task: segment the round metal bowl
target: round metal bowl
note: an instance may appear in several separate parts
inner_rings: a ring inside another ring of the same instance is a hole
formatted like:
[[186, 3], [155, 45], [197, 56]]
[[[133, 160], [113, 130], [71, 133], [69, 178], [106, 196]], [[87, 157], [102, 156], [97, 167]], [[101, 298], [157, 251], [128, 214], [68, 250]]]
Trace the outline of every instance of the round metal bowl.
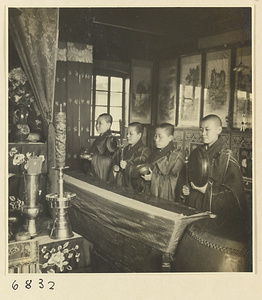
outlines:
[[21, 210], [25, 216], [30, 219], [34, 219], [39, 216], [39, 215], [42, 211], [43, 209], [41, 204], [38, 204], [38, 205], [34, 207], [24, 206], [21, 208]]
[[92, 154], [88, 154], [84, 153], [86, 154], [80, 154], [80, 158], [83, 159], [87, 159], [88, 160], [92, 158]]
[[148, 163], [147, 163], [137, 166], [136, 171], [137, 169], [137, 172], [141, 175], [146, 175], [150, 173], [149, 169], [153, 170], [151, 169], [153, 169], [153, 165]]

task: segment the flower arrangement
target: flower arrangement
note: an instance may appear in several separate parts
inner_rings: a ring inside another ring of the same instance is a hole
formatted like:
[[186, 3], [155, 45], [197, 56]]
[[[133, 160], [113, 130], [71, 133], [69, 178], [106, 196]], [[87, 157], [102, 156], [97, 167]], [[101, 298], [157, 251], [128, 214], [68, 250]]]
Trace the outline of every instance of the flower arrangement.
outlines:
[[34, 102], [34, 97], [31, 90], [27, 77], [23, 70], [19, 67], [20, 68], [15, 68], [10, 71], [8, 75], [9, 87], [9, 99], [10, 101], [18, 106], [21, 106], [30, 107], [31, 103]]
[[18, 152], [18, 150], [14, 147], [10, 150], [9, 155], [9, 156], [13, 158], [13, 165], [21, 165], [28, 174], [36, 174], [41, 173], [42, 165], [43, 161], [45, 160], [44, 155], [35, 156], [34, 153], [27, 152], [25, 156], [24, 154]]
[[67, 271], [71, 271], [73, 267], [69, 264], [73, 262], [74, 259], [77, 263], [81, 260], [80, 259], [79, 245], [76, 245], [70, 249], [69, 248], [69, 242], [67, 242], [62, 245], [58, 245], [57, 248], [48, 249], [46, 245], [41, 250], [41, 255], [43, 255], [43, 259], [45, 260], [44, 264], [40, 264], [41, 271], [44, 273], [44, 272], [51, 273], [55, 273], [56, 268], [61, 272], [65, 271], [65, 267]]

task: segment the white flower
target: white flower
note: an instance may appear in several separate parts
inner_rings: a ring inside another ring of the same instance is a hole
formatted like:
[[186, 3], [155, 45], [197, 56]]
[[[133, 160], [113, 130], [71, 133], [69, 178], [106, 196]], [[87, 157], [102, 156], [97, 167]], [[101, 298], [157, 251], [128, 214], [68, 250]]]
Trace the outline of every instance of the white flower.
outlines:
[[16, 148], [14, 147], [10, 150], [9, 154], [12, 158], [14, 155], [15, 154], [18, 152]]
[[19, 165], [25, 162], [25, 158], [24, 154], [15, 154], [14, 157], [13, 161], [13, 165]]
[[47, 247], [45, 245], [41, 250], [42, 253], [46, 253]]
[[32, 155], [32, 153], [28, 152], [26, 154], [26, 158], [29, 159]]
[[[33, 157], [31, 152], [27, 152], [26, 154], [22, 154], [18, 152], [16, 148], [12, 148], [9, 153], [9, 157], [13, 157], [13, 165], [19, 165], [23, 164], [24, 169], [27, 170], [28, 170], [30, 160], [31, 162], [34, 157], [34, 164], [38, 163], [40, 168], [42, 165], [42, 163], [45, 159], [44, 155], [41, 155]], [[18, 126], [22, 126], [24, 125], [20, 125]], [[29, 129], [24, 128], [27, 130]]]
[[45, 159], [44, 155], [39, 155], [39, 159], [40, 157], [42, 159], [42, 163]]
[[48, 259], [49, 257], [49, 253], [47, 252], [44, 256], [45, 259]]
[[60, 252], [55, 253], [54, 252], [48, 261], [49, 266], [50, 265], [55, 264], [58, 268], [59, 266], [59, 268], [61, 272], [65, 269], [64, 268], [63, 266], [68, 264], [67, 260], [66, 262], [65, 259], [64, 255], [63, 253], [59, 251]]

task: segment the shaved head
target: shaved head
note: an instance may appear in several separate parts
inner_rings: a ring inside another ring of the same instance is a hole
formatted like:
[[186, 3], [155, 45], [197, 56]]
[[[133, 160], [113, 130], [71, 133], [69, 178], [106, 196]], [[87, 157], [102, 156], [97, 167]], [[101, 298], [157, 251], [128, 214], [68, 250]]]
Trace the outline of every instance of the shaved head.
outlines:
[[209, 146], [216, 142], [219, 136], [222, 131], [222, 122], [220, 118], [216, 115], [212, 115], [212, 114], [204, 117], [201, 122], [201, 129], [200, 127], [202, 134], [203, 142]]
[[222, 122], [220, 118], [219, 116], [218, 118], [218, 116], [214, 114], [211, 114], [206, 116], [202, 119], [201, 123], [205, 121], [207, 121], [211, 120], [219, 127], [221, 126], [222, 128]]
[[168, 123], [163, 123], [159, 125], [157, 125], [156, 129], [159, 128], [164, 129], [169, 137], [171, 134], [173, 137], [174, 133], [174, 126], [172, 124]]
[[141, 123], [137, 122], [133, 122], [128, 125], [130, 127], [134, 127], [136, 131], [139, 135], [140, 132], [142, 136], [143, 134], [143, 125]]

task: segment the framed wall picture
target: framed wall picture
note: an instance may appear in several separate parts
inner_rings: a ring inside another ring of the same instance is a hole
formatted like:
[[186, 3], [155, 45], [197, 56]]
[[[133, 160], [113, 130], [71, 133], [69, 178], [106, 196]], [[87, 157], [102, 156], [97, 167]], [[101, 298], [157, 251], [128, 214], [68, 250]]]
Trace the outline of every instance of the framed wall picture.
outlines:
[[131, 67], [131, 82], [130, 105], [130, 122], [139, 122], [143, 124], [151, 124], [151, 117], [152, 95], [152, 88], [153, 62], [147, 61], [143, 61], [133, 60]]
[[234, 70], [235, 76], [234, 104], [233, 117], [233, 128], [239, 128], [243, 131], [248, 128], [248, 129], [252, 129], [252, 66], [251, 51], [251, 47], [245, 47], [241, 48], [238, 48], [236, 52], [236, 66]]
[[203, 115], [205, 116], [209, 114], [216, 114], [221, 118], [223, 127], [227, 127], [226, 119], [228, 116], [229, 111], [230, 93], [230, 75], [231, 53], [231, 49], [226, 49], [228, 50], [216, 51], [207, 53], [206, 58], [205, 84], [204, 91], [204, 104]]
[[202, 87], [201, 84], [201, 72], [202, 58], [202, 54], [192, 55], [193, 56], [182, 57], [180, 63], [180, 75], [179, 98], [179, 111], [178, 126], [183, 126], [198, 127], [199, 125], [200, 114], [201, 92]]
[[173, 60], [165, 61], [159, 63], [159, 69], [158, 101], [157, 121], [159, 125], [160, 124], [166, 122], [170, 123], [175, 125], [176, 108], [177, 88], [177, 59]]

